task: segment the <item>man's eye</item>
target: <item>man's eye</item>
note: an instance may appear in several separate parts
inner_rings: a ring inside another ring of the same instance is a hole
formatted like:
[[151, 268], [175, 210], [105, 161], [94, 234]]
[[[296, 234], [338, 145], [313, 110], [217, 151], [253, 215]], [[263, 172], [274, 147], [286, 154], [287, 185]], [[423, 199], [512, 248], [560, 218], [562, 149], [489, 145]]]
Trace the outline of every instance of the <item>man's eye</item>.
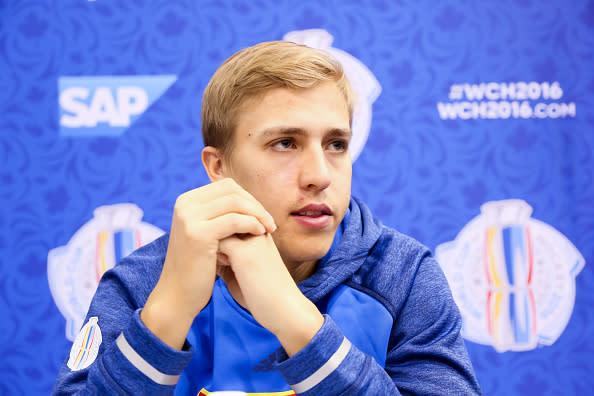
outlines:
[[344, 141], [341, 140], [330, 142], [329, 149], [333, 151], [337, 151], [341, 152], [342, 151], [346, 151], [347, 147], [348, 147], [348, 143]]
[[272, 145], [273, 148], [281, 150], [285, 150], [290, 149], [294, 147], [294, 142], [291, 140], [293, 139], [283, 139], [276, 142]]

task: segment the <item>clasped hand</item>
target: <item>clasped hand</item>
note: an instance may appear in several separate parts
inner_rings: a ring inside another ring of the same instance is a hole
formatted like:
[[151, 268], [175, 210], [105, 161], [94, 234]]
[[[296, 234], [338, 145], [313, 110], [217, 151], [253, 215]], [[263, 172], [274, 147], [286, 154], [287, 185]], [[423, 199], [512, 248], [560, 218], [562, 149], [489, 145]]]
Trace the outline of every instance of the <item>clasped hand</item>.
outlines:
[[283, 262], [271, 235], [277, 229], [273, 218], [255, 198], [231, 179], [224, 179], [190, 191], [178, 197], [174, 210], [167, 253], [160, 279], [148, 299], [141, 313], [141, 319], [152, 332], [173, 348], [180, 349], [194, 319], [210, 300], [217, 273], [222, 277], [234, 298], [248, 309], [260, 324], [275, 334], [290, 356], [305, 346], [323, 324], [323, 318], [315, 306], [300, 292]]

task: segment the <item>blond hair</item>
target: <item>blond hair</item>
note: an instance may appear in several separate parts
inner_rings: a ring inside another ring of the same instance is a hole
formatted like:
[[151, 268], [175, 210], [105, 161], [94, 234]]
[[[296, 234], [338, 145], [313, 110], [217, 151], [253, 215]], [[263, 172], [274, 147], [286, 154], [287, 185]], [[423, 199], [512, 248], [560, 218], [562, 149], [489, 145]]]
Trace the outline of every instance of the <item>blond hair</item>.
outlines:
[[352, 119], [354, 103], [354, 94], [340, 63], [333, 58], [326, 52], [286, 41], [273, 41], [258, 44], [244, 49], [231, 56], [217, 69], [203, 93], [201, 120], [204, 145], [218, 148], [224, 155], [228, 155], [232, 148], [238, 110], [247, 99], [274, 88], [308, 89], [323, 81], [334, 81], [344, 97], [348, 107], [350, 123]]

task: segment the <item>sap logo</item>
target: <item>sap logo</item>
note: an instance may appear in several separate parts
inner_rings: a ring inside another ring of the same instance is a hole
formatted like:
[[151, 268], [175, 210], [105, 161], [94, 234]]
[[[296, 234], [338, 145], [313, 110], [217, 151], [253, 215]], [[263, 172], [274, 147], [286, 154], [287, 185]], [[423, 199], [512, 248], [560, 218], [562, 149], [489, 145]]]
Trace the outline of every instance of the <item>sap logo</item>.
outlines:
[[[130, 126], [131, 122], [131, 116], [141, 114], [148, 107], [148, 96], [145, 90], [139, 87], [131, 86], [125, 86], [116, 88], [116, 96], [112, 95], [111, 89], [107, 87], [98, 87], [95, 91], [91, 99], [91, 89], [84, 87], [73, 87], [65, 89], [60, 96], [60, 107], [74, 115], [63, 114], [60, 121], [63, 126], [71, 128], [90, 127], [95, 127], [100, 122], [106, 122], [111, 126]], [[84, 102], [90, 98], [90, 104], [87, 106]]]
[[58, 80], [60, 116], [60, 132], [61, 136], [81, 137], [104, 136], [119, 136], [146, 111], [148, 107], [158, 99], [178, 78], [174, 75], [159, 75], [157, 76], [96, 76], [62, 77]]

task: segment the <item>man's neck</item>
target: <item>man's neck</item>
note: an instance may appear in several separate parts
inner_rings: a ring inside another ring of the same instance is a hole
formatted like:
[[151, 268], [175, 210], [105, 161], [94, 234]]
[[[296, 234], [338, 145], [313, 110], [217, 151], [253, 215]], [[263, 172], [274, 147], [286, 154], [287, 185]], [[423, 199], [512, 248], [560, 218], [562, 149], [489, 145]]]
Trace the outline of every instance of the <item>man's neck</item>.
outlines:
[[310, 277], [315, 271], [317, 264], [318, 260], [312, 261], [297, 263], [292, 263], [285, 261], [285, 265], [296, 284]]

